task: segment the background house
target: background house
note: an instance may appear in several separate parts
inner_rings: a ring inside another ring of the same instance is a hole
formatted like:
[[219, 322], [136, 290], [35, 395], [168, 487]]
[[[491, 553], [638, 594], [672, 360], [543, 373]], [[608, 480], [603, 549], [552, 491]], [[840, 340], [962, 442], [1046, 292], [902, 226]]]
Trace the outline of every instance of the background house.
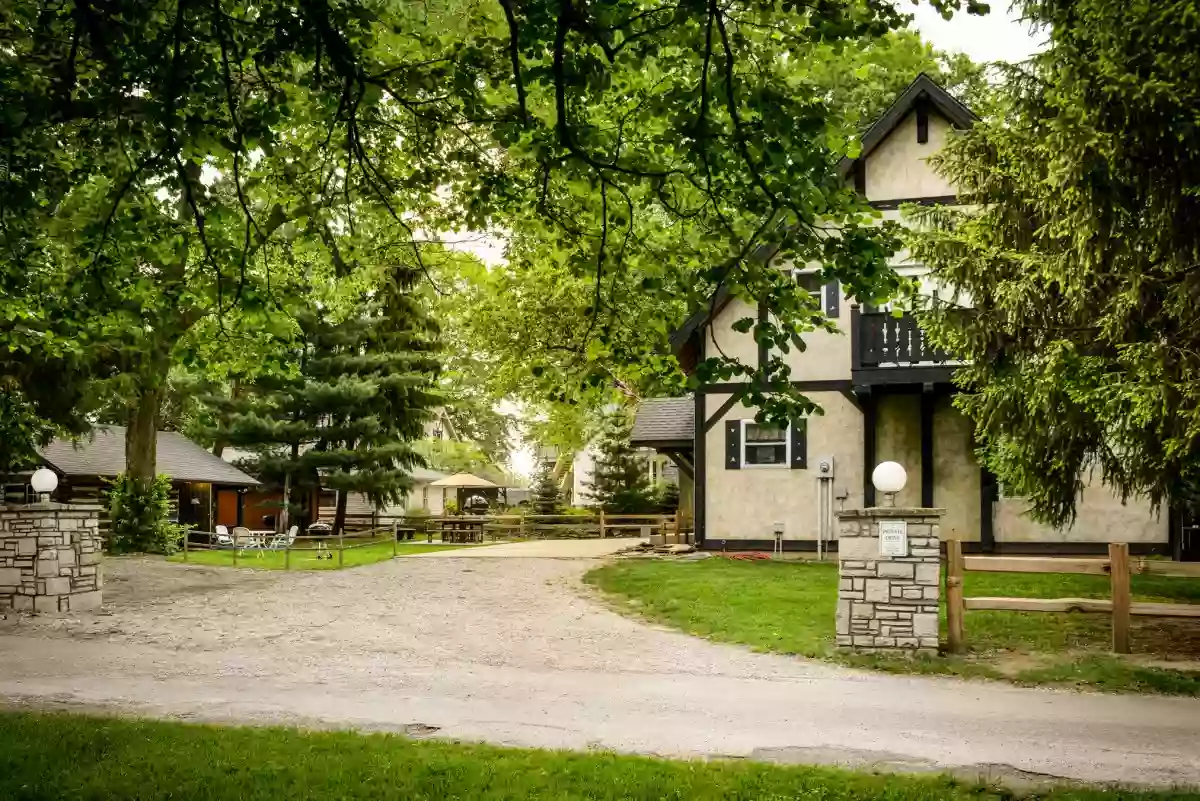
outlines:
[[[1003, 497], [994, 478], [975, 461], [972, 423], [952, 406], [954, 364], [932, 347], [913, 318], [859, 305], [834, 282], [823, 282], [816, 266], [776, 262], [814, 295], [827, 316], [837, 321], [839, 332], [813, 331], [805, 337], [806, 350], [792, 349], [786, 356], [795, 386], [822, 407], [824, 414], [791, 421], [787, 427], [760, 425], [753, 420], [756, 410], [740, 404], [744, 383], [711, 384], [691, 399], [659, 399], [642, 405], [636, 427], [637, 443], [694, 460], [696, 537], [710, 548], [771, 549], [779, 529], [789, 550], [811, 550], [835, 538], [834, 514], [837, 509], [876, 505], [870, 473], [878, 462], [894, 459], [905, 467], [910, 477], [896, 504], [946, 508], [941, 537], [961, 539], [969, 548], [1010, 552], [1047, 550], [1077, 552], [1103, 549], [1109, 541], [1129, 541], [1137, 551], [1167, 550], [1170, 537], [1167, 515], [1154, 516], [1145, 501], [1123, 503], [1094, 477], [1080, 499], [1076, 524], [1058, 531], [1030, 519], [1020, 498]], [[974, 114], [925, 76], [920, 76], [864, 135], [861, 156], [841, 163], [841, 175], [886, 219], [900, 220], [900, 207], [908, 203], [957, 205], [956, 191], [927, 161], [956, 131], [973, 125]], [[748, 334], [733, 330], [735, 321], [769, 312], [725, 293], [720, 293], [672, 336], [675, 352], [686, 369], [718, 351], [748, 364], [763, 363], [770, 355]], [[922, 281], [922, 293], [949, 299], [954, 289], [932, 283], [903, 250], [891, 260], [898, 271]], [[678, 425], [691, 405], [691, 437]]]
[[[209, 531], [216, 516], [218, 498], [223, 494], [237, 495], [258, 484], [255, 479], [176, 432], [160, 431], [157, 436], [157, 472], [171, 478], [171, 520]], [[55, 499], [62, 502], [105, 502], [103, 497], [111, 480], [125, 471], [125, 428], [118, 426], [97, 426], [91, 435], [76, 442], [66, 439], [56, 439], [38, 451], [42, 462], [60, 477]], [[19, 483], [8, 483], [6, 495], [11, 500], [24, 486]], [[102, 517], [101, 528], [107, 528], [107, 519]]]

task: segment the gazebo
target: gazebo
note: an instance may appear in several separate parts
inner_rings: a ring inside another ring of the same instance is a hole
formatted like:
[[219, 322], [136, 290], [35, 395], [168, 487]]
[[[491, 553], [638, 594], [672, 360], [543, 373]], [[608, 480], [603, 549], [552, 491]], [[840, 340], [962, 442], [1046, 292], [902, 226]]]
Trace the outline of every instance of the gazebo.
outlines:
[[445, 503], [446, 490], [452, 488], [457, 491], [456, 498], [460, 512], [464, 510], [466, 498], [473, 494], [479, 494], [490, 500], [495, 500], [501, 487], [493, 482], [470, 473], [460, 472], [431, 482], [429, 486], [442, 488], [444, 509]]

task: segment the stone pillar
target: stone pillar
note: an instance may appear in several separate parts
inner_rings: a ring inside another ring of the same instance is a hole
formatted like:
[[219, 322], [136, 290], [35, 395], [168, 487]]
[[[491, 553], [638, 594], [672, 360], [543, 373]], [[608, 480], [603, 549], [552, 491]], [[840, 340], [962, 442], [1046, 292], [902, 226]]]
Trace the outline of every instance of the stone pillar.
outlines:
[[[880, 507], [838, 512], [839, 591], [836, 622], [836, 640], [838, 647], [860, 652], [905, 654], [936, 653], [938, 644], [940, 554], [939, 523], [943, 509]], [[885, 555], [881, 546], [880, 523], [885, 524], [890, 553]], [[899, 533], [903, 527], [908, 541], [901, 543]]]
[[102, 545], [98, 529], [100, 506], [96, 504], [39, 503], [31, 505], [0, 506], [0, 608], [43, 613], [63, 613], [96, 609], [101, 605], [103, 581], [101, 559]]

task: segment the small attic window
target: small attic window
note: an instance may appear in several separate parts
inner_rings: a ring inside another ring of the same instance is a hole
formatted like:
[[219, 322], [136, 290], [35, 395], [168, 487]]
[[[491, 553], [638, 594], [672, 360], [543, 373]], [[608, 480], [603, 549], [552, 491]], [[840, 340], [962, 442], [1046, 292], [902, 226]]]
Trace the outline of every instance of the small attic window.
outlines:
[[917, 135], [917, 143], [924, 144], [928, 143], [929, 137], [929, 121], [928, 100], [922, 99], [915, 104]]

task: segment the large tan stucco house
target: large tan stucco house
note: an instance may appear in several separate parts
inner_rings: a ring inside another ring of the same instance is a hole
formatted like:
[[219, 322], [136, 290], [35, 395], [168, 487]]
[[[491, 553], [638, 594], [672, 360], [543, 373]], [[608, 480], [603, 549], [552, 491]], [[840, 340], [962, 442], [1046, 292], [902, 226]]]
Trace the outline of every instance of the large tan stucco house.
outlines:
[[[834, 282], [820, 285], [815, 272], [794, 269], [798, 281], [813, 281], [827, 315], [836, 319], [840, 333], [818, 331], [807, 335], [805, 351], [794, 348], [786, 355], [794, 384], [825, 411], [782, 428], [754, 424], [755, 409], [741, 405], [738, 383], [708, 385], [693, 397], [649, 400], [640, 407], [633, 443], [669, 454], [695, 482], [694, 507], [696, 538], [706, 549], [771, 550], [781, 529], [784, 550], [805, 551], [836, 547], [835, 510], [877, 504], [870, 473], [877, 463], [892, 459], [907, 468], [908, 484], [895, 500], [898, 505], [945, 508], [941, 536], [964, 541], [966, 549], [1009, 553], [1101, 551], [1110, 541], [1129, 541], [1134, 551], [1171, 553], [1175, 545], [1168, 514], [1155, 515], [1143, 500], [1123, 503], [1096, 479], [1082, 492], [1075, 525], [1057, 530], [1030, 519], [1020, 498], [1006, 497], [993, 476], [975, 461], [972, 424], [952, 405], [954, 365], [929, 345], [912, 317], [863, 308]], [[926, 76], [920, 76], [864, 135], [860, 157], [842, 161], [842, 174], [885, 218], [898, 219], [902, 203], [955, 205], [955, 190], [927, 161], [949, 138], [975, 121], [973, 113]], [[736, 333], [732, 323], [761, 311], [737, 298], [719, 295], [677, 330], [671, 343], [685, 368], [718, 351], [750, 364], [764, 358], [751, 333]], [[919, 277], [926, 271], [901, 251], [891, 261], [902, 274]]]

